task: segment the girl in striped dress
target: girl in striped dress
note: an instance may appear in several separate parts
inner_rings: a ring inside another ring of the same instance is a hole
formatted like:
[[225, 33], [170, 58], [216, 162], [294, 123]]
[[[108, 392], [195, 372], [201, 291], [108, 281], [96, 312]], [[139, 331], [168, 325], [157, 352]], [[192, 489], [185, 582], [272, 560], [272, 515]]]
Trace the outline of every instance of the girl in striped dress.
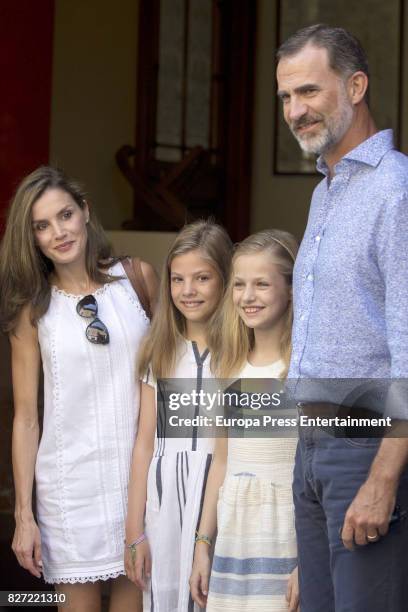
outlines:
[[[231, 430], [229, 437], [217, 438], [214, 457], [207, 482], [204, 505], [197, 537], [193, 569], [190, 583], [193, 600], [209, 612], [225, 611], [234, 612], [288, 612], [298, 611], [297, 556], [292, 495], [292, 476], [296, 443], [294, 438], [271, 437], [267, 438], [233, 437]], [[218, 376], [240, 378], [285, 378], [289, 366], [292, 317], [292, 270], [298, 246], [295, 238], [285, 231], [267, 230], [249, 237], [238, 246], [234, 254], [231, 277], [220, 314], [220, 333], [218, 345], [214, 347], [214, 369]], [[218, 531], [211, 569], [211, 541], [218, 527]]]
[[[161, 399], [164, 383], [158, 379], [189, 379], [191, 387], [199, 392], [203, 379], [211, 376], [207, 337], [228, 280], [232, 244], [226, 232], [219, 226], [208, 221], [200, 221], [185, 227], [179, 234], [168, 255], [161, 281], [159, 301], [150, 332], [142, 349], [139, 367], [142, 379], [141, 388], [141, 404], [138, 433], [134, 449], [128, 496], [125, 563], [128, 577], [144, 590], [144, 610], [159, 612], [180, 612], [194, 610], [189, 584], [194, 548], [194, 535], [199, 521], [206, 482], [213, 451], [213, 438], [200, 436], [200, 427], [192, 427], [180, 437], [169, 436], [170, 422], [156, 406], [156, 394]], [[189, 416], [194, 417], [199, 409], [193, 405], [188, 408]]]

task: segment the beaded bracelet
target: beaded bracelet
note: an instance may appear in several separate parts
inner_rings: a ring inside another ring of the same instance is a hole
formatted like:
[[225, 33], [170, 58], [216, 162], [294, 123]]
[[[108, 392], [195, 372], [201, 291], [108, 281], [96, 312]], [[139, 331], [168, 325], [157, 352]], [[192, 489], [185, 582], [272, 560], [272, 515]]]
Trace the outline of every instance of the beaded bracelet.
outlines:
[[133, 542], [127, 545], [125, 540], [126, 549], [127, 547], [130, 551], [132, 563], [134, 565], [136, 558], [136, 546], [148, 538], [147, 537], [144, 532], [142, 535]]
[[203, 542], [210, 546], [211, 548], [212, 544], [212, 541], [208, 536], [204, 534], [200, 534], [197, 532], [196, 531], [195, 543], [202, 542]]
[[136, 546], [142, 542], [147, 539], [147, 537], [145, 533], [142, 533], [135, 541], [129, 544], [126, 544], [126, 541], [125, 543], [127, 548], [131, 549], [131, 548]]

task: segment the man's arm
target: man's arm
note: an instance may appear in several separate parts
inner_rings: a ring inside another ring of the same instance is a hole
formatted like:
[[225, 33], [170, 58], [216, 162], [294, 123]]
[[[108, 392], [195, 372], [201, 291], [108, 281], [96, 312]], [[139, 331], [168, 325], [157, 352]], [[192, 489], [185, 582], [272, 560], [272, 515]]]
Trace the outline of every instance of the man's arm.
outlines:
[[378, 451], [373, 461], [367, 480], [360, 488], [356, 496], [347, 511], [342, 531], [342, 539], [346, 548], [353, 550], [354, 544], [363, 545], [375, 540], [379, 535], [383, 536], [388, 532], [390, 518], [395, 506], [396, 494], [401, 474], [408, 461], [408, 439], [387, 437], [382, 440]]
[[378, 262], [385, 289], [385, 319], [387, 334], [387, 341], [391, 362], [391, 378], [385, 413], [395, 419], [392, 428], [382, 441], [373, 462], [366, 482], [362, 485], [346, 513], [342, 533], [343, 544], [349, 549], [353, 550], [353, 544], [364, 545], [387, 533], [390, 518], [395, 506], [396, 496], [400, 477], [408, 462], [408, 439], [407, 435], [408, 413], [408, 392], [406, 393], [408, 374], [408, 261], [406, 255], [406, 238], [408, 234], [408, 194], [401, 193], [397, 196], [391, 194], [384, 204], [384, 216], [377, 230], [378, 244]]

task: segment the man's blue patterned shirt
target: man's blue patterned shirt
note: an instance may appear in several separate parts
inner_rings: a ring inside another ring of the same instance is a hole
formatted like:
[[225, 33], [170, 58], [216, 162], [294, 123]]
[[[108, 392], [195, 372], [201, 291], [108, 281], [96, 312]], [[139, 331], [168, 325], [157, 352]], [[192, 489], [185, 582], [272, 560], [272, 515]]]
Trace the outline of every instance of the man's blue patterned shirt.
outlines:
[[385, 130], [375, 134], [347, 154], [335, 165], [332, 180], [323, 158], [319, 158], [317, 168], [326, 176], [318, 185], [313, 194], [308, 223], [295, 266], [294, 279], [294, 319], [292, 359], [289, 376], [293, 378], [363, 378], [408, 377], [408, 157], [394, 149], [392, 130]]

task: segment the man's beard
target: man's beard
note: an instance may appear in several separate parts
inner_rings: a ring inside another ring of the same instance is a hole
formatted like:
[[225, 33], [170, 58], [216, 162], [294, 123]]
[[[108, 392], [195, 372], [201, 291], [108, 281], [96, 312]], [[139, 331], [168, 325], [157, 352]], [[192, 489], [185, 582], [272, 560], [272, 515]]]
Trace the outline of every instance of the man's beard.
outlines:
[[[350, 126], [353, 118], [353, 108], [345, 95], [340, 101], [337, 113], [333, 116], [326, 118], [321, 114], [306, 114], [291, 125], [290, 129], [304, 152], [320, 155], [324, 154], [340, 142]], [[316, 121], [322, 122], [317, 127], [317, 133], [314, 135], [311, 134], [299, 135], [296, 130], [300, 127], [311, 124]]]

